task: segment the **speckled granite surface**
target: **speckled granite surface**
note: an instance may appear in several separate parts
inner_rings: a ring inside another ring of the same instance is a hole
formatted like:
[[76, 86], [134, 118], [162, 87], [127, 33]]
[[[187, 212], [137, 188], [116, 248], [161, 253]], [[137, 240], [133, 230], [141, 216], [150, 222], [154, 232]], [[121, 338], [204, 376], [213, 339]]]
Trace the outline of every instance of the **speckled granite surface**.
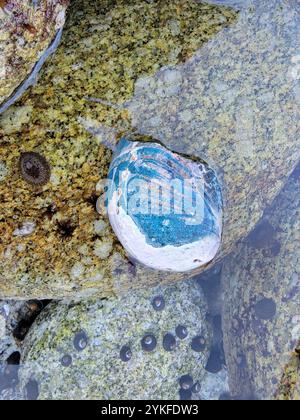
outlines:
[[[235, 10], [187, 1], [104, 1], [91, 3], [84, 0], [74, 0], [61, 44], [56, 54], [46, 65], [36, 86], [28, 91], [19, 102], [0, 117], [0, 180], [1, 184], [0, 223], [1, 243], [0, 296], [14, 298], [56, 298], [97, 294], [103, 296], [133, 288], [177, 280], [183, 276], [150, 271], [129, 262], [111, 230], [106, 217], [97, 215], [95, 203], [102, 190], [96, 185], [106, 176], [111, 154], [107, 144], [113, 145], [122, 133], [131, 131], [154, 136], [176, 151], [207, 158], [220, 174], [225, 195], [225, 230], [220, 258], [228, 252], [237, 239], [246, 235], [259, 219], [265, 206], [278, 192], [299, 158], [299, 98], [297, 94], [298, 80], [294, 78], [292, 57], [299, 53], [300, 16], [293, 3], [278, 0], [261, 1], [237, 14]], [[51, 169], [50, 181], [46, 184], [33, 186], [20, 176], [19, 165], [21, 152], [36, 152], [46, 159]]]
[[22, 306], [22, 302], [16, 302], [0, 301], [0, 366], [2, 367], [6, 361], [9, 356], [16, 350], [17, 352], [18, 346], [13, 336], [13, 331], [17, 324], [18, 312]]
[[18, 374], [21, 352], [22, 343], [30, 327], [38, 315], [48, 302], [35, 301], [31, 300], [26, 302], [22, 301], [0, 301], [0, 400], [13, 400], [21, 398], [16, 388], [18, 382]]
[[66, 9], [70, 0], [42, 0], [35, 2], [28, 0], [2, 0], [0, 3], [0, 105], [6, 100], [31, 72], [35, 64], [49, 45], [57, 32], [64, 25]]
[[300, 236], [299, 212], [300, 208], [300, 181], [299, 170], [294, 173], [283, 191], [278, 197], [271, 208], [267, 210], [263, 220], [244, 242], [237, 246], [231, 259], [224, 265], [222, 277], [224, 292], [224, 309], [223, 318], [225, 351], [227, 359], [231, 391], [234, 396], [252, 396], [256, 398], [271, 399], [277, 394], [288, 396], [287, 390], [282, 389], [285, 382], [282, 378], [286, 368], [289, 375], [293, 374], [293, 381], [297, 380], [297, 370], [289, 371], [289, 361], [298, 344], [300, 336], [300, 284], [299, 280]]
[[276, 394], [276, 399], [286, 401], [300, 401], [300, 356], [299, 358], [300, 352], [300, 346], [298, 346], [296, 350], [292, 355], [284, 370], [284, 373], [281, 380], [280, 385]]
[[[204, 376], [211, 340], [210, 326], [206, 319], [207, 307], [203, 294], [195, 281], [187, 281], [168, 287], [159, 287], [149, 291], [141, 291], [129, 294], [123, 298], [66, 304], [51, 304], [41, 315], [33, 326], [24, 343], [20, 381], [23, 397], [28, 397], [28, 383], [38, 383], [38, 393], [40, 399], [146, 399], [164, 399], [179, 400], [180, 378], [185, 375], [190, 375], [194, 382], [201, 381]], [[149, 334], [155, 337], [157, 344], [153, 351], [144, 351], [141, 342], [144, 336]], [[76, 345], [76, 336], [81, 331], [85, 332], [87, 344], [84, 350], [79, 351]], [[173, 351], [167, 351], [168, 347], [163, 343], [166, 333], [176, 337], [176, 346]], [[129, 346], [131, 353], [131, 359], [124, 363], [120, 356], [123, 346]], [[186, 327], [188, 336], [184, 339], [179, 339], [175, 332], [178, 326]], [[152, 305], [155, 298], [163, 299], [164, 303], [161, 311], [155, 311]], [[200, 335], [205, 343], [199, 352], [193, 340]]]

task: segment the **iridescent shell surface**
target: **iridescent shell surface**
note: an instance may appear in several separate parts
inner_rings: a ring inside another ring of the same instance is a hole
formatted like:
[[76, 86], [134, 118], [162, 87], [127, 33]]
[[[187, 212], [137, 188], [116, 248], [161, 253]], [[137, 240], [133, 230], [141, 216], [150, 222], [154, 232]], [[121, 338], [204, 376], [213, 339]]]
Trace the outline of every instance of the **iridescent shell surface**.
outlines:
[[151, 268], [164, 271], [185, 272], [206, 264], [214, 258], [220, 246], [222, 233], [222, 198], [221, 189], [215, 172], [204, 162], [190, 160], [171, 151], [156, 142], [141, 142], [133, 141], [123, 138], [118, 145], [109, 170], [109, 183], [107, 197], [107, 205], [110, 222], [118, 238], [130, 257]]

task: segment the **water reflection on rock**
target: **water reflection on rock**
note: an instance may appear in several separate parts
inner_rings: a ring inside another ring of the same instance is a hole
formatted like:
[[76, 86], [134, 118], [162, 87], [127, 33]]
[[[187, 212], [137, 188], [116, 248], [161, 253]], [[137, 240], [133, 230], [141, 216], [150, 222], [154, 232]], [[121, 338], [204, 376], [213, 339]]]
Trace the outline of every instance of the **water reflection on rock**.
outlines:
[[[264, 213], [264, 220], [248, 238], [237, 246], [232, 257], [225, 262], [222, 274], [222, 283], [224, 294], [223, 324], [224, 328], [224, 341], [227, 365], [229, 371], [231, 392], [237, 397], [253, 395], [257, 398], [268, 399], [281, 396], [285, 393], [285, 398], [293, 398], [285, 391], [279, 390], [281, 381], [292, 353], [297, 347], [300, 337], [300, 274], [299, 269], [300, 247], [300, 226], [299, 222], [300, 196], [300, 182], [297, 176], [298, 168], [288, 181], [286, 186], [270, 208]], [[272, 252], [274, 241], [280, 244], [276, 253]], [[267, 240], [262, 243], [263, 232]], [[294, 376], [297, 376], [297, 370], [294, 370]]]

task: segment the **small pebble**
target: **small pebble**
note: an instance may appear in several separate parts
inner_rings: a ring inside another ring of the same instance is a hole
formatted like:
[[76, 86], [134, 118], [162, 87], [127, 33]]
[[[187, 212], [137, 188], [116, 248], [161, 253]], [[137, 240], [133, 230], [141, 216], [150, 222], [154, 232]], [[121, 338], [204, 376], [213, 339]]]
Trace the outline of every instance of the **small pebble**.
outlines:
[[163, 297], [161, 296], [156, 296], [152, 301], [152, 306], [154, 310], [159, 311], [163, 311], [165, 307], [165, 301]]
[[66, 367], [70, 367], [72, 364], [72, 357], [69, 355], [64, 355], [61, 360], [61, 362], [62, 366]]

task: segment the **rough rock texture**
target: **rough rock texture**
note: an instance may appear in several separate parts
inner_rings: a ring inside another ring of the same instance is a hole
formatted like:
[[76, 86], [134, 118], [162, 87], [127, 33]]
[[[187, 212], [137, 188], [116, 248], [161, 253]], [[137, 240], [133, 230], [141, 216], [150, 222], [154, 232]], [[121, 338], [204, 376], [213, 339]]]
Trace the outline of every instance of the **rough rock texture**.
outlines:
[[7, 99], [31, 72], [43, 53], [48, 47], [55, 35], [62, 27], [64, 23], [66, 10], [69, 0], [42, 0], [38, 1], [24, 0], [2, 0], [0, 3], [0, 105]]
[[[99, 181], [107, 175], [111, 152], [105, 145], [113, 145], [122, 133], [134, 130], [157, 138], [176, 151], [206, 158], [217, 170], [223, 185], [225, 201], [225, 230], [220, 258], [230, 251], [234, 242], [247, 234], [260, 218], [266, 205], [278, 192], [299, 158], [299, 105], [297, 67], [291, 58], [299, 53], [300, 16], [292, 3], [277, 0], [256, 2], [252, 8], [247, 8], [238, 15], [235, 10], [191, 1], [101, 1], [74, 0], [61, 45], [55, 56], [46, 66], [38, 85], [26, 93], [20, 102], [3, 114], [0, 123], [0, 234], [0, 296], [23, 298], [28, 296], [56, 298], [97, 294], [103, 296], [122, 291], [177, 280], [183, 276], [150, 271], [130, 262], [110, 229], [106, 216], [97, 214], [95, 204], [102, 190]], [[46, 159], [51, 169], [50, 183], [33, 186], [20, 177], [19, 164], [21, 152], [36, 152]]]
[[286, 400], [299, 401], [300, 399], [300, 344], [292, 355], [290, 360], [285, 368], [283, 376], [279, 387], [276, 396], [276, 400], [281, 400], [288, 401]]
[[231, 392], [234, 396], [249, 397], [268, 399], [274, 398], [292, 353], [297, 347], [300, 337], [300, 273], [299, 269], [300, 253], [300, 181], [298, 168], [289, 180], [284, 190], [276, 199], [271, 208], [267, 210], [262, 221], [246, 240], [239, 244], [234, 251], [233, 257], [226, 262], [223, 269], [222, 278], [224, 293], [224, 312], [223, 317], [225, 353], [228, 367]]
[[[200, 289], [195, 281], [187, 281], [168, 287], [159, 287], [149, 291], [140, 291], [123, 297], [97, 301], [82, 301], [78, 303], [70, 303], [50, 304], [36, 321], [24, 343], [20, 381], [24, 397], [28, 397], [29, 384], [38, 383], [39, 399], [48, 399], [179, 399], [179, 378], [185, 375], [192, 375], [194, 382], [203, 378], [211, 340], [208, 324], [206, 320], [206, 303]], [[176, 337], [176, 347], [174, 351], [167, 352], [163, 346], [163, 337], [170, 332], [174, 336], [178, 325], [186, 326], [188, 333], [188, 337], [182, 340]], [[141, 341], [146, 334], [153, 334], [158, 342], [153, 352], [143, 351]], [[83, 331], [89, 342], [83, 351], [76, 350], [76, 338], [78, 333]], [[197, 352], [192, 349], [193, 338], [201, 335], [205, 341], [202, 351]], [[162, 311], [153, 310], [152, 302], [155, 297], [163, 297], [165, 305]], [[121, 361], [120, 354], [124, 345], [131, 349], [132, 357], [128, 362]], [[70, 360], [70, 355], [72, 359], [70, 367], [62, 367], [62, 360]]]
[[[203, 2], [221, 5], [229, 6], [235, 8], [239, 10], [246, 7], [253, 2], [251, 1], [253, 0], [205, 0]], [[203, 0], [195, 0], [198, 1], [199, 3]]]
[[17, 399], [20, 397], [16, 388], [18, 381], [18, 374], [20, 359], [21, 345], [31, 325], [37, 316], [48, 302], [30, 301], [26, 302], [16, 301], [0, 301], [0, 400]]
[[224, 369], [219, 372], [215, 374], [209, 373], [207, 372], [202, 382], [201, 383], [200, 400], [211, 401], [219, 400], [223, 398], [223, 396], [229, 394], [228, 379], [228, 372]]
[[13, 352], [18, 350], [18, 345], [16, 341], [13, 336], [13, 329], [17, 326], [18, 320], [18, 315], [19, 311], [23, 305], [23, 302], [17, 302], [1, 301], [0, 304], [0, 365], [3, 365], [7, 359]]

